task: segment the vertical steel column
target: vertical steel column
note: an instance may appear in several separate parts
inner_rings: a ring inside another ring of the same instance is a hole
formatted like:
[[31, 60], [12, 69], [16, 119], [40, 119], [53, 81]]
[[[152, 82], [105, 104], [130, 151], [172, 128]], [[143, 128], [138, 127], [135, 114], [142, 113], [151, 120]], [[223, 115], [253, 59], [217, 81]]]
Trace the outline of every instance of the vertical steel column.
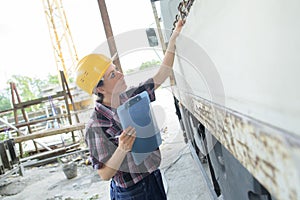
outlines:
[[113, 62], [117, 67], [119, 71], [123, 73], [123, 72], [117, 51], [112, 29], [110, 22], [109, 16], [108, 14], [106, 5], [105, 0], [98, 0], [98, 3], [100, 11], [103, 24], [107, 40], [111, 56], [112, 58], [116, 53], [116, 57]]
[[157, 28], [158, 33], [160, 40], [160, 41], [162, 48], [164, 54], [165, 54], [166, 48], [166, 44], [165, 44], [161, 28], [158, 16], [156, 7], [155, 2], [155, 0], [151, 0], [151, 3], [154, 16]]
[[[150, 0], [151, 2], [153, 12], [156, 23], [157, 29], [159, 35], [161, 46], [162, 46], [163, 54], [165, 54], [167, 48], [164, 40], [161, 28], [160, 23], [158, 16], [156, 7], [155, 2], [155, 1], [159, 1], [157, 0]], [[170, 78], [170, 82], [171, 86], [174, 86], [175, 84], [174, 72], [172, 72], [169, 77]]]

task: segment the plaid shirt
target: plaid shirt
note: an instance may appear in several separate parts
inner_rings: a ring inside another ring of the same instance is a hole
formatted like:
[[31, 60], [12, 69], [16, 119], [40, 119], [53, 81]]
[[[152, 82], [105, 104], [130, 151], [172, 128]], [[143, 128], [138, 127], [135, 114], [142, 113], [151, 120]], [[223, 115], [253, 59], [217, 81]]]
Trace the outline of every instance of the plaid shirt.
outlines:
[[[92, 164], [94, 169], [101, 169], [105, 163], [109, 160], [116, 149], [118, 145], [118, 139], [115, 139], [115, 136], [120, 135], [123, 131], [120, 124], [119, 119], [117, 115], [116, 109], [103, 105], [97, 102], [94, 111], [88, 124], [86, 130], [85, 139], [87, 144], [89, 148]], [[133, 160], [131, 153], [127, 153], [127, 154], [121, 166], [116, 173], [113, 178], [117, 186], [121, 187], [126, 188], [133, 185], [148, 175], [159, 167], [161, 160], [161, 155], [159, 149], [150, 154], [145, 160], [144, 162], [139, 165], [136, 165]], [[152, 79], [148, 79], [145, 83], [141, 84], [137, 87], [132, 88], [127, 91], [120, 96], [121, 103], [124, 103], [127, 99], [140, 93], [144, 91], [148, 92], [150, 100], [155, 102], [154, 84]]]

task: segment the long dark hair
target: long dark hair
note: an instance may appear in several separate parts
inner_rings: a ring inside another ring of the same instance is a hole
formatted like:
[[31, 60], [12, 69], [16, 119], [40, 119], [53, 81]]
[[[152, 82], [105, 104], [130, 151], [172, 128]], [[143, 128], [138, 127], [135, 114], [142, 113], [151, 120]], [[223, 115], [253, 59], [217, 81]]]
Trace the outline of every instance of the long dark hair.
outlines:
[[[95, 88], [94, 94], [97, 95], [98, 99], [96, 100], [98, 103], [102, 103], [103, 101], [104, 95], [101, 93], [96, 92], [96, 90]], [[98, 83], [96, 87], [97, 88], [103, 86], [104, 83], [102, 79], [98, 82]]]

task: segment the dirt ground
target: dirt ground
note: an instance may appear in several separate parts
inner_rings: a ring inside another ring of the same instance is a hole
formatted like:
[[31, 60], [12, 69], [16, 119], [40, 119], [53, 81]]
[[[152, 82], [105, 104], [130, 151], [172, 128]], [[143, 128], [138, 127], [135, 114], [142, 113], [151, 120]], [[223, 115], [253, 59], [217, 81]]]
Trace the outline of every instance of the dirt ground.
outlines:
[[[0, 183], [0, 200], [39, 200], [43, 199], [50, 200], [94, 200], [98, 199], [109, 200], [109, 181], [102, 181], [90, 165], [85, 165], [83, 160], [79, 159], [77, 163], [77, 177], [68, 180], [62, 170], [62, 164], [59, 163], [49, 164], [39, 167], [25, 168], [25, 172], [24, 176], [13, 175], [9, 177], [2, 183]], [[184, 142], [173, 104], [173, 99], [171, 93], [166, 89], [157, 89], [157, 104], [153, 106], [156, 111], [160, 113], [157, 119], [161, 128], [163, 142], [161, 146], [162, 158], [162, 162], [160, 168], [163, 175], [164, 185], [167, 193], [168, 199], [172, 200], [185, 199], [183, 200], [210, 199], [207, 195], [207, 187], [202, 178], [199, 170], [191, 155], [189, 148]]]

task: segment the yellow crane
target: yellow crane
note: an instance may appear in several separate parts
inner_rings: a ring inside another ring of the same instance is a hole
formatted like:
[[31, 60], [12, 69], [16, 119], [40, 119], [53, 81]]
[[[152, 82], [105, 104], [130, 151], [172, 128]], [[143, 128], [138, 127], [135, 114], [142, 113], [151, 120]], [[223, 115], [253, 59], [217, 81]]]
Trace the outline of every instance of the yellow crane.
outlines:
[[78, 57], [76, 49], [73, 40], [70, 29], [64, 9], [62, 2], [62, 0], [43, 0], [44, 10], [48, 25], [53, 49], [56, 63], [58, 71], [63, 71], [67, 81], [69, 79], [69, 75], [73, 72], [76, 65], [78, 61]]

